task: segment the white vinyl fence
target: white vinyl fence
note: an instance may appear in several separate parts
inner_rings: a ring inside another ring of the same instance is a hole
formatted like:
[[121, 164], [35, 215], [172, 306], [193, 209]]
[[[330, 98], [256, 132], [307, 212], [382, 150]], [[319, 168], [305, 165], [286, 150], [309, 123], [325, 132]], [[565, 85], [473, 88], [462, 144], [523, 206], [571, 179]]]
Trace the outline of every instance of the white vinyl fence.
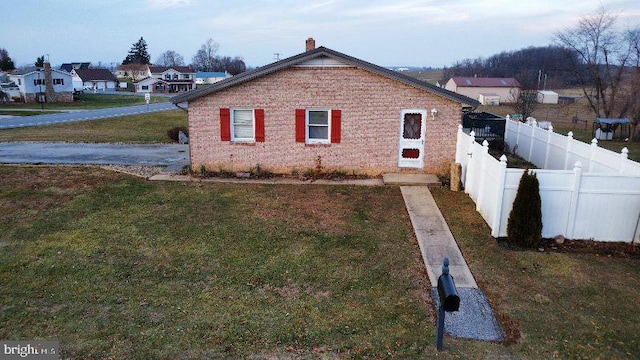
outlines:
[[[543, 169], [535, 169], [540, 186], [543, 224], [542, 236], [547, 239], [561, 234], [570, 239], [592, 239], [600, 241], [640, 241], [640, 164], [626, 159], [626, 153], [618, 154], [585, 144], [558, 134], [516, 122], [507, 121], [506, 142], [511, 149], [515, 148], [518, 154]], [[491, 228], [493, 237], [506, 237], [507, 221], [524, 169], [508, 169], [505, 156], [499, 161], [489, 154], [486, 141], [481, 145], [475, 141], [473, 134], [467, 135], [459, 128], [457, 141], [456, 162], [462, 164], [462, 180], [465, 190], [475, 202], [477, 209]]]

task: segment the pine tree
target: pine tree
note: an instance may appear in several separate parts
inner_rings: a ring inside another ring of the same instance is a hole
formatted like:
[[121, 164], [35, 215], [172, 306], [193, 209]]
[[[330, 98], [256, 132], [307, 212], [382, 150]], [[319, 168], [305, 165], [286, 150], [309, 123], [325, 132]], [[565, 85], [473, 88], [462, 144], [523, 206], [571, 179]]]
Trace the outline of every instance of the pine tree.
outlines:
[[5, 71], [10, 71], [15, 69], [15, 65], [13, 61], [9, 55], [7, 50], [3, 48], [0, 48], [0, 70]]
[[145, 40], [141, 37], [137, 42], [133, 44], [127, 56], [122, 63], [122, 65], [131, 64], [151, 64], [150, 59], [151, 57], [147, 50], [147, 44]]
[[507, 229], [508, 242], [513, 245], [517, 245], [530, 248], [534, 248], [539, 245], [542, 239], [541, 235], [542, 229], [541, 199], [539, 191], [539, 183], [535, 173], [527, 170], [522, 175], [512, 209], [509, 215]]

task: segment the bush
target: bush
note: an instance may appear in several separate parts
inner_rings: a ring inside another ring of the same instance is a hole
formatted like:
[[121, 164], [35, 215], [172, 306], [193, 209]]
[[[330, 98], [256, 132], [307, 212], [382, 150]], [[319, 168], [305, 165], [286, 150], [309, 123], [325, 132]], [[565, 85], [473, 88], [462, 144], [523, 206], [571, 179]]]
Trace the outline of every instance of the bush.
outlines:
[[167, 131], [167, 136], [172, 140], [175, 142], [179, 142], [179, 132], [181, 131], [186, 135], [188, 136], [188, 129], [185, 127], [175, 127]]
[[541, 234], [542, 228], [541, 199], [539, 191], [539, 183], [536, 174], [527, 169], [523, 174], [521, 178], [516, 196], [508, 220], [507, 229], [508, 243], [514, 245], [530, 248], [534, 248], [538, 246], [542, 239]]

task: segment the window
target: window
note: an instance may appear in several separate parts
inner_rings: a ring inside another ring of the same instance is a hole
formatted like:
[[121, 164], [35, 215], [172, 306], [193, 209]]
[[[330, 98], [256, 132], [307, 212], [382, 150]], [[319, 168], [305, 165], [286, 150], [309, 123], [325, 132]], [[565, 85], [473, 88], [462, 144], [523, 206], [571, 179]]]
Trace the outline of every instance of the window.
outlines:
[[64, 79], [58, 78], [54, 79], [53, 80], [54, 85], [64, 85]]
[[306, 122], [307, 128], [307, 141], [310, 143], [328, 143], [330, 139], [329, 138], [329, 121], [330, 115], [328, 110], [307, 110]]
[[254, 109], [240, 108], [236, 109], [220, 108], [220, 131], [221, 141], [231, 141], [241, 143], [261, 142], [265, 142], [265, 132], [264, 109]]
[[231, 112], [231, 137], [232, 141], [245, 142], [254, 142], [254, 113], [252, 109], [233, 109]]
[[45, 85], [45, 79], [34, 79], [34, 85]]
[[183, 79], [190, 79], [190, 74], [183, 74]]
[[149, 90], [149, 86], [147, 85], [142, 85], [141, 88], [141, 90]]
[[167, 80], [171, 80], [171, 75], [169, 74], [165, 74], [165, 79]]
[[335, 109], [331, 110], [325, 109], [296, 109], [296, 142], [304, 142], [308, 144], [319, 144], [340, 143], [341, 115], [341, 111]]
[[174, 74], [173, 77], [174, 80], [177, 80], [179, 78], [178, 74]]

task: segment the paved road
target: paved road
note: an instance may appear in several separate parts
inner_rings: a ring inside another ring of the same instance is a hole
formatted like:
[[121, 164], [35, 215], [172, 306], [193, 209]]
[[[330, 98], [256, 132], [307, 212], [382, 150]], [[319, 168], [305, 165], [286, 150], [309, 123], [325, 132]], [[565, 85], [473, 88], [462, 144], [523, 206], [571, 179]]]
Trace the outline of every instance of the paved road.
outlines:
[[[14, 128], [55, 124], [69, 122], [93, 120], [123, 116], [172, 110], [177, 108], [172, 102], [163, 102], [161, 103], [155, 103], [147, 105], [138, 105], [134, 106], [89, 110], [73, 111], [61, 113], [29, 116], [4, 118], [0, 119], [0, 129]], [[181, 107], [187, 107], [184, 103]]]
[[188, 145], [172, 144], [147, 144], [143, 145], [131, 144], [106, 144], [72, 143], [9, 142], [0, 144], [0, 163], [9, 164], [94, 164], [105, 165], [109, 164], [130, 165], [155, 165], [176, 167], [180, 168], [188, 164], [189, 152]]

